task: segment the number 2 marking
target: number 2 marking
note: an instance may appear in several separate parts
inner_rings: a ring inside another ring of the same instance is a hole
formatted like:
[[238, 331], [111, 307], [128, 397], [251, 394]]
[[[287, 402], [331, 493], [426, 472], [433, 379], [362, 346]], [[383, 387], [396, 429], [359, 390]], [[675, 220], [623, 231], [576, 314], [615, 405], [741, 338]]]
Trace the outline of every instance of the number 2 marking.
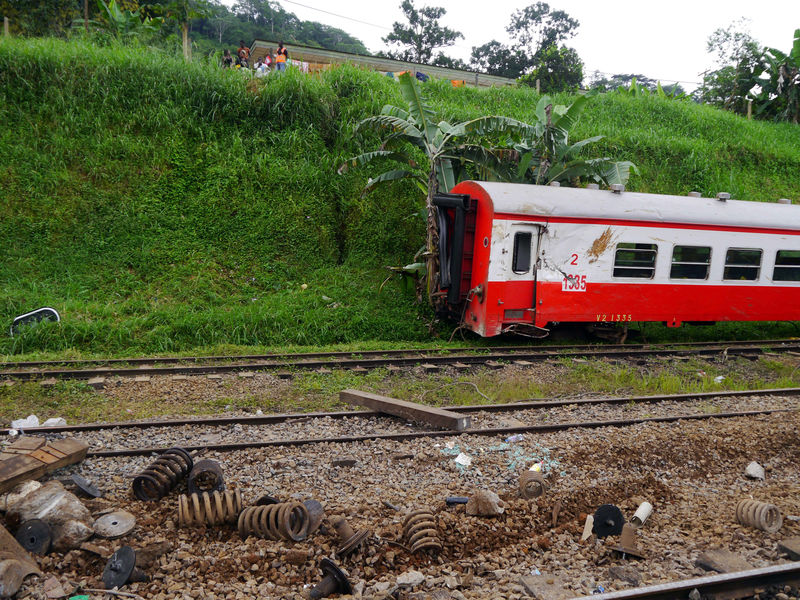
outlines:
[[572, 265], [577, 265], [578, 263], [578, 255], [574, 253], [571, 256], [571, 260], [569, 264]]

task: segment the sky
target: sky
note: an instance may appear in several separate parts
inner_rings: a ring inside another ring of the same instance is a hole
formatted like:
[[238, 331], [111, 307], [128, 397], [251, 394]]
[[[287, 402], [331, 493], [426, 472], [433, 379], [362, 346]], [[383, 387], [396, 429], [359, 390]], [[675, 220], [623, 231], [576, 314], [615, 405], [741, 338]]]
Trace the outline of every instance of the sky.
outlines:
[[[789, 52], [796, 29], [800, 29], [800, 0], [550, 0], [550, 8], [563, 10], [581, 23], [576, 36], [565, 43], [575, 48], [585, 64], [584, 73], [588, 77], [595, 71], [606, 73], [639, 73], [666, 84], [679, 81], [687, 91], [697, 87], [703, 71], [714, 67], [713, 57], [707, 52], [706, 40], [712, 32], [742, 17], [749, 19], [749, 31], [761, 44]], [[389, 48], [381, 39], [390, 31], [394, 21], [404, 21], [399, 0], [277, 0], [284, 10], [295, 13], [300, 19], [317, 21], [342, 29], [361, 40], [372, 52]], [[441, 6], [447, 10], [440, 23], [464, 34], [457, 44], [444, 50], [446, 54], [469, 61], [472, 46], [478, 46], [494, 39], [506, 43], [510, 41], [505, 29], [513, 12], [535, 2], [522, 0], [415, 0], [415, 6]]]

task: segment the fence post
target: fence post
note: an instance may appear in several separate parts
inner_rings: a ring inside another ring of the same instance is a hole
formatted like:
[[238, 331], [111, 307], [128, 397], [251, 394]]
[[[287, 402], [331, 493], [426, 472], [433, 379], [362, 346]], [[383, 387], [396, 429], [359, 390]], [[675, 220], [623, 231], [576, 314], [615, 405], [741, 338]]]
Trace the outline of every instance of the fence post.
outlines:
[[10, 35], [9, 22], [8, 16], [4, 16], [3, 21], [4, 36], [7, 37]]
[[538, 77], [536, 80], [536, 91], [538, 95], [540, 92], [540, 80]]
[[752, 119], [752, 99], [748, 99], [747, 112], [747, 119], [750, 120]]

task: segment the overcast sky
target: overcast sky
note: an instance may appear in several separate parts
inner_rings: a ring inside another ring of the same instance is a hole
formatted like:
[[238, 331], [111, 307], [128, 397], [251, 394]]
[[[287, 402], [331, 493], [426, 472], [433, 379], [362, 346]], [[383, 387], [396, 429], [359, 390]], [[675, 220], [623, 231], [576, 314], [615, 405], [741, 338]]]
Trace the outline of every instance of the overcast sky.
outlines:
[[[576, 36], [566, 43], [576, 49], [584, 62], [587, 77], [596, 70], [606, 73], [638, 73], [665, 82], [683, 81], [687, 90], [701, 80], [700, 73], [713, 66], [712, 56], [706, 52], [706, 39], [716, 28], [724, 27], [742, 16], [750, 19], [750, 32], [763, 45], [776, 47], [785, 52], [790, 50], [795, 29], [800, 28], [800, 0], [552, 0], [550, 8], [563, 10], [581, 23]], [[381, 39], [391, 29], [393, 22], [403, 20], [399, 0], [277, 0], [282, 7], [302, 19], [322, 22], [342, 29], [363, 41], [369, 50], [375, 51], [387, 48]], [[428, 5], [444, 7], [447, 11], [441, 23], [465, 35], [456, 45], [445, 50], [447, 54], [468, 61], [472, 46], [478, 46], [493, 39], [506, 43], [510, 40], [505, 30], [513, 11], [533, 3], [522, 0], [415, 0], [417, 8]]]

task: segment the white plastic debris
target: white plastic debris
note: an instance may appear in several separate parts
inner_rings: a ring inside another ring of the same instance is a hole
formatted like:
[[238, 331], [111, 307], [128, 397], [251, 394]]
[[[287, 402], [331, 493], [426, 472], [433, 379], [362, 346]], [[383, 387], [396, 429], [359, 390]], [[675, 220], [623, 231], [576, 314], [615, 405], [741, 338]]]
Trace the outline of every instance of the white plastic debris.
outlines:
[[714, 380], [717, 383], [721, 383], [724, 379], [725, 381], [725, 377], [720, 375], [715, 377]]
[[745, 474], [748, 478], [761, 480], [765, 480], [765, 469], [757, 462], [753, 461], [747, 466], [745, 470]]
[[68, 424], [64, 418], [59, 417], [57, 418], [50, 418], [45, 421], [40, 425], [43, 427], [48, 427], [65, 426]]
[[15, 429], [22, 429], [26, 428], [39, 427], [40, 422], [37, 416], [32, 414], [27, 417], [28, 418], [13, 420], [11, 423], [11, 427]]
[[462, 452], [454, 459], [456, 463], [464, 467], [469, 467], [472, 462], [472, 458], [468, 455]]
[[19, 431], [16, 429], [9, 429], [8, 434], [9, 436], [13, 437], [19, 435]]

